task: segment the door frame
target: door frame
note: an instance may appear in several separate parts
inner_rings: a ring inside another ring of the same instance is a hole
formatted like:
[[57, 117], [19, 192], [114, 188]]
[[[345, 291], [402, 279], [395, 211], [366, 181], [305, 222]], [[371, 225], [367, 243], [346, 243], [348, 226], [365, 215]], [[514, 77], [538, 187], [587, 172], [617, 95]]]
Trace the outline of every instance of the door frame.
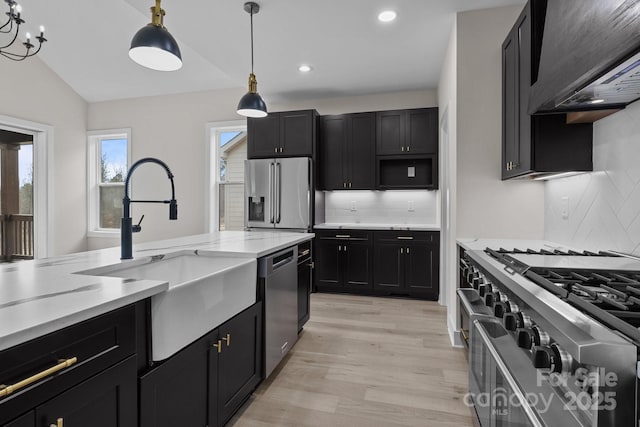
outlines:
[[53, 160], [54, 134], [53, 126], [8, 116], [0, 115], [0, 129], [33, 136], [33, 195], [34, 259], [45, 258], [53, 254], [53, 218], [51, 214], [53, 210], [53, 169], [49, 163]]

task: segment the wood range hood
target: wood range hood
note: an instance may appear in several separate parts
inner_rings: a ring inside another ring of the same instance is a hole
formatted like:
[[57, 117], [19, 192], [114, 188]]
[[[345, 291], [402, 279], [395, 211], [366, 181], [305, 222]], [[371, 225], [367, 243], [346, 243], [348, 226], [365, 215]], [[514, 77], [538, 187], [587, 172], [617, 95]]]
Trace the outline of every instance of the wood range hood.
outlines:
[[538, 47], [533, 53], [540, 56], [533, 59], [532, 81], [529, 103], [529, 114], [546, 114], [567, 113], [567, 123], [593, 122], [622, 109], [640, 98], [640, 2], [633, 0], [587, 0], [533, 1], [539, 17], [544, 17], [538, 20]]

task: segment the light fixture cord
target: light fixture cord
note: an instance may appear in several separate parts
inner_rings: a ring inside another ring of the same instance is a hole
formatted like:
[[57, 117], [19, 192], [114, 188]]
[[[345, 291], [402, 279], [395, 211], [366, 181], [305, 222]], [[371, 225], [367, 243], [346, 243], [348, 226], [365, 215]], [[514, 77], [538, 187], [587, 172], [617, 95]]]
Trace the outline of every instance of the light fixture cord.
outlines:
[[253, 10], [254, 8], [252, 4], [251, 9], [250, 15], [251, 31], [251, 71], [253, 75], [254, 66], [253, 39]]

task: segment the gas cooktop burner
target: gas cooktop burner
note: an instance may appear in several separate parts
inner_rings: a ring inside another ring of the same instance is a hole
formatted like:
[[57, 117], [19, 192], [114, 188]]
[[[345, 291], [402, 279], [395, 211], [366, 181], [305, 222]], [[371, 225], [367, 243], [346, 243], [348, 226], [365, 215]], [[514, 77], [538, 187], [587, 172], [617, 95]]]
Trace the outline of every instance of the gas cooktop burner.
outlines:
[[631, 338], [640, 345], [640, 280], [640, 261], [604, 252], [591, 252], [532, 250], [507, 250], [503, 248], [496, 250], [486, 248], [487, 253], [518, 273], [594, 318]]

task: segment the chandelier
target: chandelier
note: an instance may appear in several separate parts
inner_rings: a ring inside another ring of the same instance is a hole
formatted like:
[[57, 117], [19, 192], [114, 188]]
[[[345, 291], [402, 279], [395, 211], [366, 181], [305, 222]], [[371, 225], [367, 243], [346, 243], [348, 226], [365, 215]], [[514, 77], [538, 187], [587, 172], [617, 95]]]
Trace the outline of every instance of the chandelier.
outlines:
[[40, 50], [43, 43], [47, 41], [44, 35], [44, 27], [40, 25], [40, 34], [34, 38], [38, 41], [37, 49], [34, 50], [35, 46], [31, 41], [31, 37], [30, 33], [26, 32], [26, 41], [22, 43], [25, 49], [23, 53], [8, 52], [7, 49], [14, 45], [18, 38], [19, 30], [20, 26], [26, 22], [21, 17], [22, 7], [14, 0], [3, 0], [8, 5], [9, 11], [5, 13], [8, 17], [6, 22], [0, 26], [0, 34], [3, 37], [8, 34], [9, 43], [5, 44], [1, 44], [5, 42], [0, 41], [0, 55], [15, 61], [21, 61], [29, 57], [36, 55]]

